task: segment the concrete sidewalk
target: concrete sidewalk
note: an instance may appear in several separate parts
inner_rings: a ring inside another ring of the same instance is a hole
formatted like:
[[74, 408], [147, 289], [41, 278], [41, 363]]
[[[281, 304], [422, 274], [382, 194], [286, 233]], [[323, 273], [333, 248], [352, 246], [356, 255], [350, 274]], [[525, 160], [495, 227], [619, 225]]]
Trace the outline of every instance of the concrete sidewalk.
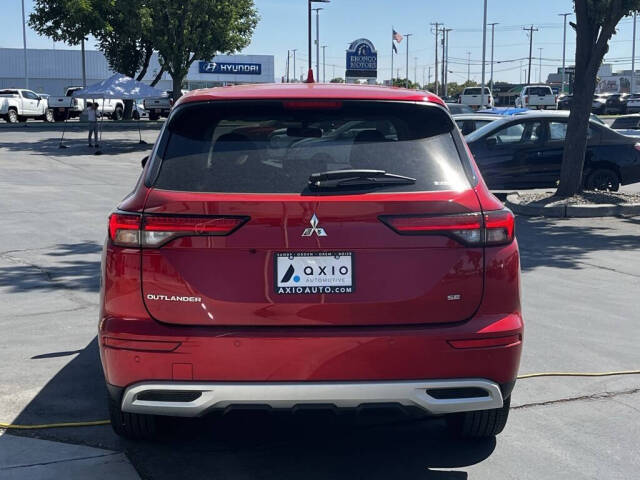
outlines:
[[79, 479], [131, 480], [140, 478], [124, 453], [83, 446], [17, 436], [6, 434], [0, 434], [0, 476], [3, 480], [26, 479], [32, 480], [41, 479], [58, 479], [63, 478], [68, 480]]

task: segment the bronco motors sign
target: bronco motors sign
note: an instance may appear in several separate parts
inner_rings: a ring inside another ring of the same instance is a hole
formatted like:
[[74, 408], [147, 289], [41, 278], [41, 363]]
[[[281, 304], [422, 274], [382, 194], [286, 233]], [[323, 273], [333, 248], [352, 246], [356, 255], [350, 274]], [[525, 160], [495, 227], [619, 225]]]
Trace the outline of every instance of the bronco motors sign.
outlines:
[[262, 66], [258, 63], [233, 63], [215, 62], [199, 61], [199, 72], [202, 73], [214, 74], [251, 75], [262, 75]]
[[352, 42], [347, 51], [346, 56], [346, 77], [351, 78], [377, 78], [377, 52], [371, 42], [366, 39], [362, 38]]

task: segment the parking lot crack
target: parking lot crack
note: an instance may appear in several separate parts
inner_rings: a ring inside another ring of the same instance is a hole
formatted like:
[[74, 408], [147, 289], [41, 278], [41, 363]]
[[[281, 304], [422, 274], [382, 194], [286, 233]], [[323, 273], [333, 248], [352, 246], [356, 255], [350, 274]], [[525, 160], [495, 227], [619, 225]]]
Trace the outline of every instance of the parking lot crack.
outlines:
[[5, 471], [15, 469], [26, 468], [38, 466], [43, 466], [55, 464], [86, 460], [107, 457], [116, 455], [120, 455], [121, 452], [111, 452], [104, 454], [87, 456], [83, 457], [78, 457], [56, 460], [48, 462], [41, 462], [37, 463], [16, 465], [4, 468]]
[[547, 406], [552, 405], [577, 401], [589, 401], [607, 399], [612, 399], [619, 396], [633, 395], [634, 394], [640, 393], [640, 388], [629, 389], [629, 390], [610, 392], [604, 392], [575, 397], [570, 397], [559, 399], [540, 402], [535, 402], [514, 406], [512, 408], [513, 410]]
[[582, 264], [599, 269], [600, 269], [624, 275], [629, 276], [636, 278], [640, 278], [640, 274], [636, 274], [624, 271], [609, 267], [607, 267], [591, 263], [590, 262], [580, 261]]

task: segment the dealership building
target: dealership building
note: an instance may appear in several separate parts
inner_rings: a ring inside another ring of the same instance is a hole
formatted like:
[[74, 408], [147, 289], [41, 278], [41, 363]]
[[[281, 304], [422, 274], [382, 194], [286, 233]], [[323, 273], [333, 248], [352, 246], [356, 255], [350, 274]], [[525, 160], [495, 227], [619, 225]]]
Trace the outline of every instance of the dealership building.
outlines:
[[[274, 83], [274, 57], [270, 55], [217, 55], [210, 61], [195, 61], [191, 66], [182, 87], [188, 90], [233, 84], [262, 83]], [[66, 87], [82, 85], [82, 58], [80, 50], [41, 49], [27, 49], [28, 88], [37, 92], [58, 96], [63, 95]], [[0, 48], [0, 88], [25, 88], [24, 50], [17, 48]], [[87, 86], [108, 78], [115, 73], [109, 67], [104, 55], [98, 51], [86, 50], [85, 55], [85, 65]], [[156, 53], [151, 60], [144, 82], [150, 83], [157, 74], [160, 69]], [[165, 72], [156, 87], [162, 90], [172, 90], [171, 77]]]

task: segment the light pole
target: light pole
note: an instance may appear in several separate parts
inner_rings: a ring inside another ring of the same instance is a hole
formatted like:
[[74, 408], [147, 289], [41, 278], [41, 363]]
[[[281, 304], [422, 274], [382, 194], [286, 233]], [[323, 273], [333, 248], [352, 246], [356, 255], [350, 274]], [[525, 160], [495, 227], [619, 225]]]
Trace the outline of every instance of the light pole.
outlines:
[[[562, 88], [561, 90], [563, 94], [565, 90], [566, 80], [566, 71], [565, 73], [566, 65], [566, 22], [567, 16], [573, 14], [571, 13], [558, 14], [564, 17], [563, 40], [563, 51], [562, 74]], [[634, 36], [635, 39], [635, 33]], [[634, 44], [635, 47], [635, 41]]]
[[495, 22], [490, 24], [492, 28], [491, 41], [491, 64], [490, 83], [490, 87], [491, 91], [493, 91], [494, 83], [494, 40], [495, 26], [499, 24], [500, 23]]
[[[290, 50], [288, 50], [287, 53], [286, 72], [286, 83], [289, 83], [290, 81], [289, 73], [290, 69]], [[294, 71], [295, 73], [295, 70]]]
[[409, 88], [409, 37], [413, 35], [414, 34], [405, 34], [405, 37], [407, 41], [406, 44], [406, 88]]
[[307, 81], [312, 82], [314, 78], [313, 74], [312, 65], [312, 3], [330, 3], [330, 0], [308, 0], [308, 70]]
[[291, 49], [293, 56], [293, 74], [294, 80], [296, 77], [296, 53], [297, 49], [293, 49], [292, 51]]
[[631, 80], [630, 93], [633, 94], [635, 93], [635, 58], [636, 36], [636, 28], [637, 12], [634, 12], [633, 36], [632, 55], [632, 69]]
[[453, 30], [449, 28], [444, 30], [445, 52], [444, 70], [445, 74], [444, 83], [444, 96], [447, 97], [448, 95], [448, 56], [449, 36], [449, 32]]
[[539, 83], [542, 84], [542, 54], [543, 48], [538, 48], [540, 53], [539, 54]]
[[417, 75], [417, 65], [418, 57], [414, 57], [414, 81], [417, 85], [418, 82], [416, 81], [418, 80]]
[[468, 58], [468, 72], [467, 83], [470, 82], [470, 60], [471, 52], [467, 52]]
[[24, 0], [22, 0], [22, 28], [23, 34], [24, 66], [25, 84], [25, 88], [28, 89], [29, 87], [28, 71], [27, 60], [27, 55], [26, 34], [25, 11], [24, 4]]
[[327, 45], [324, 45], [321, 47], [322, 49], [323, 66], [322, 71], [322, 82], [325, 83], [326, 83], [326, 51]]
[[486, 53], [486, 41], [487, 19], [487, 0], [484, 0], [483, 30], [482, 49], [482, 64], [481, 87], [481, 105], [483, 109], [485, 105], [485, 89]]
[[323, 10], [323, 8], [315, 8], [311, 10], [316, 11], [316, 37], [315, 41], [316, 49], [316, 74], [315, 76], [317, 81], [320, 81], [320, 69], [319, 65], [320, 57], [319, 51], [320, 47], [319, 42], [319, 11]]

